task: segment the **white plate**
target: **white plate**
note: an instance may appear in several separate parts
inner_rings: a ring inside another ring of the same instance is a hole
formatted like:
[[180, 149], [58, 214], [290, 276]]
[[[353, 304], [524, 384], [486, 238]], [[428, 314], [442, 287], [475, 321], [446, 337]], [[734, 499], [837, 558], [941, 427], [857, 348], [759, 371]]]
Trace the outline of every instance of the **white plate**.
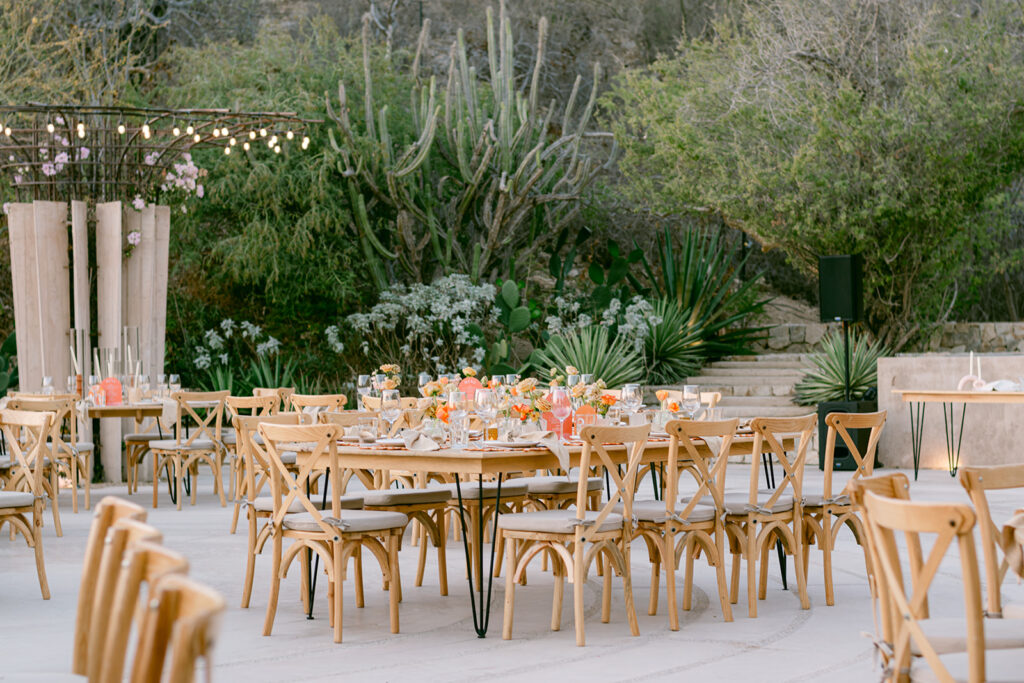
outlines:
[[388, 446], [405, 446], [405, 441], [400, 438], [383, 438], [377, 440], [376, 443], [377, 445]]
[[496, 441], [498, 440], [485, 440], [480, 442], [481, 446], [493, 448], [531, 448], [537, 446], [537, 442]]
[[339, 439], [344, 442], [359, 442], [360, 440], [358, 436], [343, 436]]

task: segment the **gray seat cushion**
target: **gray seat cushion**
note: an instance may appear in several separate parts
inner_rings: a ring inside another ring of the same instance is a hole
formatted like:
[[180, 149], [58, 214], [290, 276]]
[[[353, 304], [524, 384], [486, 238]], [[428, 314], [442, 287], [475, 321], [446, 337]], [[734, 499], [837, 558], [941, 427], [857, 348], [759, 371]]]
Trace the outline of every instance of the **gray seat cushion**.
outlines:
[[[803, 503], [805, 507], [821, 507], [824, 503], [824, 497], [822, 493], [813, 493], [809, 494], [805, 493], [803, 496]], [[831, 503], [838, 505], [852, 505], [852, 502], [847, 495], [833, 495]]]
[[282, 463], [286, 465], [293, 465], [297, 463], [297, 456], [296, 452], [290, 451], [284, 451], [280, 456]]
[[124, 436], [124, 441], [127, 442], [138, 443], [149, 442], [162, 439], [159, 434], [143, 433], [137, 434], [128, 434]]
[[[344, 532], [362, 532], [403, 528], [408, 524], [408, 517], [401, 513], [389, 511], [346, 510], [342, 514], [341, 519], [335, 519], [325, 516], [325, 521]], [[283, 528], [292, 530], [316, 532], [324, 531], [308, 512], [286, 516], [283, 522]]]
[[[543, 510], [527, 512], [503, 514], [498, 517], [499, 528], [521, 531], [530, 531], [544, 533], [566, 533], [571, 534], [579, 524], [575, 510]], [[597, 531], [611, 531], [623, 528], [623, 518], [621, 514], [611, 513], [605, 519]], [[597, 511], [586, 511], [583, 518], [592, 522], [599, 516]], [[593, 524], [588, 527], [593, 530]]]
[[12, 462], [10, 456], [0, 456], [0, 469], [9, 469]]
[[[726, 493], [724, 497], [724, 510], [726, 514], [735, 515], [744, 515], [748, 513], [749, 497], [748, 493]], [[786, 494], [782, 494], [779, 498], [772, 506], [770, 513], [775, 514], [787, 511], [793, 508], [794, 500], [792, 495]], [[758, 496], [758, 506], [764, 506], [771, 497], [771, 493], [760, 492]]]
[[[525, 483], [530, 494], [563, 494], [576, 493], [578, 489], [578, 475], [571, 478], [563, 476], [539, 476], [523, 478], [512, 480], [517, 483]], [[591, 492], [600, 491], [603, 487], [603, 479], [599, 477], [589, 477], [587, 483], [587, 490]]]
[[[348, 510], [358, 510], [363, 508], [363, 497], [360, 495], [345, 495], [340, 497], [340, 508]], [[273, 498], [270, 496], [265, 496], [254, 499], [253, 506], [258, 512], [273, 512]], [[293, 500], [289, 508], [289, 513], [300, 513], [306, 511], [299, 500]], [[315, 508], [321, 508], [322, 499], [310, 499]], [[328, 508], [330, 505], [330, 501], [328, 501]]]
[[[965, 619], [956, 617], [942, 618], [930, 618], [919, 622], [923, 631], [938, 654], [967, 652], [967, 640]], [[1024, 622], [1014, 619], [984, 619], [984, 630], [986, 649], [994, 650], [1018, 648], [1024, 648]], [[920, 650], [912, 639], [911, 650], [915, 656], [921, 656]], [[1024, 660], [1020, 664], [1024, 668]]]
[[[507, 480], [501, 483], [501, 498], [523, 497], [528, 493], [527, 484], [518, 483], [518, 479]], [[478, 499], [480, 488], [478, 482], [460, 482], [461, 493], [464, 500], [468, 498]], [[497, 487], [496, 482], [484, 482], [483, 489], [484, 498], [495, 498]], [[443, 484], [439, 488], [447, 490], [451, 500], [457, 500], [456, 484]]]
[[368, 491], [362, 494], [365, 505], [369, 507], [380, 506], [437, 504], [445, 503], [450, 499], [450, 495], [446, 490], [430, 488], [431, 489], [392, 489]]
[[[985, 657], [985, 680], [989, 683], [1020, 683], [1024, 678], [1024, 649], [986, 650]], [[940, 660], [956, 683], [968, 683], [969, 660], [967, 653], [940, 654]], [[916, 658], [912, 661], [910, 681], [926, 683], [939, 682], [939, 678], [924, 658]]]
[[215, 446], [213, 441], [208, 439], [201, 439], [197, 438], [187, 445], [184, 441], [180, 444], [174, 439], [155, 440], [150, 442], [150, 448], [156, 450], [214, 450]]
[[0, 508], [8, 508], [31, 507], [34, 501], [34, 497], [31, 492], [13, 491], [0, 491]]
[[[664, 502], [644, 500], [646, 501], [635, 501], [632, 508], [633, 514], [638, 521], [657, 523], [663, 523], [668, 519]], [[715, 520], [716, 511], [714, 507], [698, 503], [686, 518], [687, 522], [694, 523]], [[614, 512], [621, 514], [623, 510], [623, 504], [619, 503], [613, 508]], [[680, 514], [685, 506], [676, 506], [675, 514]]]

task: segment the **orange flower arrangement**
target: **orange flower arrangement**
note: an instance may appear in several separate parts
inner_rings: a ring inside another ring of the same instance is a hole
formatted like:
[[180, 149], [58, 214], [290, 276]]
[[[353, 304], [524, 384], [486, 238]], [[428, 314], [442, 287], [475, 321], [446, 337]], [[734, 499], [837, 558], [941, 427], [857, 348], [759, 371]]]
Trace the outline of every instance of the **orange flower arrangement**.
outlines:
[[664, 402], [668, 399], [669, 395], [669, 390], [659, 390], [656, 392], [656, 396], [659, 402]]
[[614, 406], [618, 399], [614, 395], [608, 394], [603, 394], [600, 399], [601, 403], [606, 406]]
[[674, 413], [678, 412], [681, 409], [678, 403], [673, 401], [668, 403], [667, 406], [668, 411]]
[[446, 403], [437, 406], [435, 413], [436, 418], [441, 420], [443, 423], [448, 424], [449, 422], [449, 418], [450, 406]]

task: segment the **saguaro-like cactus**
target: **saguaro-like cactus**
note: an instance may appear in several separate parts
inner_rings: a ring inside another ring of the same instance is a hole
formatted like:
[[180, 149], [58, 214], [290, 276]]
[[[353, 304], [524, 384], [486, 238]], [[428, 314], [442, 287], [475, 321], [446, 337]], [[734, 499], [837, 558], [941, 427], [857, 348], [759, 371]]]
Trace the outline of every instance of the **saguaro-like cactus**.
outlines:
[[547, 19], [539, 21], [536, 59], [529, 80], [517, 89], [511, 26], [503, 4], [496, 27], [492, 10], [487, 11], [488, 79], [481, 79], [469, 63], [462, 30], [451, 47], [442, 105], [437, 102], [436, 79], [421, 80], [420, 64], [429, 36], [429, 22], [423, 26], [412, 67], [414, 80], [410, 104], [416, 138], [393, 140], [388, 127], [388, 105], [376, 109], [370, 61], [370, 24], [364, 21], [365, 111], [362, 130], [357, 131], [349, 115], [345, 84], [339, 86], [339, 108], [327, 107], [341, 135], [331, 140], [348, 187], [364, 252], [383, 282], [386, 261], [395, 260], [414, 278], [428, 280], [437, 272], [466, 271], [477, 281], [509, 273], [515, 260], [527, 260], [579, 212], [581, 192], [615, 158], [615, 139], [608, 133], [589, 131], [601, 69], [595, 63], [593, 84], [585, 105], [578, 107], [582, 78], [578, 77], [557, 126], [551, 119], [558, 106], [540, 107], [538, 90], [547, 34]]

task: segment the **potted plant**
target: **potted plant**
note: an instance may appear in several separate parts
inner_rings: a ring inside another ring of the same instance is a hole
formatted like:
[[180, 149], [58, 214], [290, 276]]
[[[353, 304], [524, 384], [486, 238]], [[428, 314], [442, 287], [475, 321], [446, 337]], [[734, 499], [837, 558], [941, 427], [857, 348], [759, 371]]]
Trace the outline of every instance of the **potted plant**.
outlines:
[[[825, 417], [832, 412], [873, 412], [877, 410], [877, 359], [889, 354], [887, 348], [879, 342], [871, 342], [864, 336], [851, 332], [848, 346], [844, 344], [843, 333], [834, 330], [823, 338], [820, 352], [812, 355], [807, 370], [796, 386], [796, 402], [801, 405], [817, 405], [819, 421], [819, 468], [824, 469], [827, 432]], [[838, 470], [856, 470], [856, 464], [843, 443], [839, 441], [836, 445], [834, 467]], [[856, 430], [851, 433], [862, 453], [867, 448], [868, 430]], [[847, 387], [846, 356], [849, 352], [849, 384]]]

